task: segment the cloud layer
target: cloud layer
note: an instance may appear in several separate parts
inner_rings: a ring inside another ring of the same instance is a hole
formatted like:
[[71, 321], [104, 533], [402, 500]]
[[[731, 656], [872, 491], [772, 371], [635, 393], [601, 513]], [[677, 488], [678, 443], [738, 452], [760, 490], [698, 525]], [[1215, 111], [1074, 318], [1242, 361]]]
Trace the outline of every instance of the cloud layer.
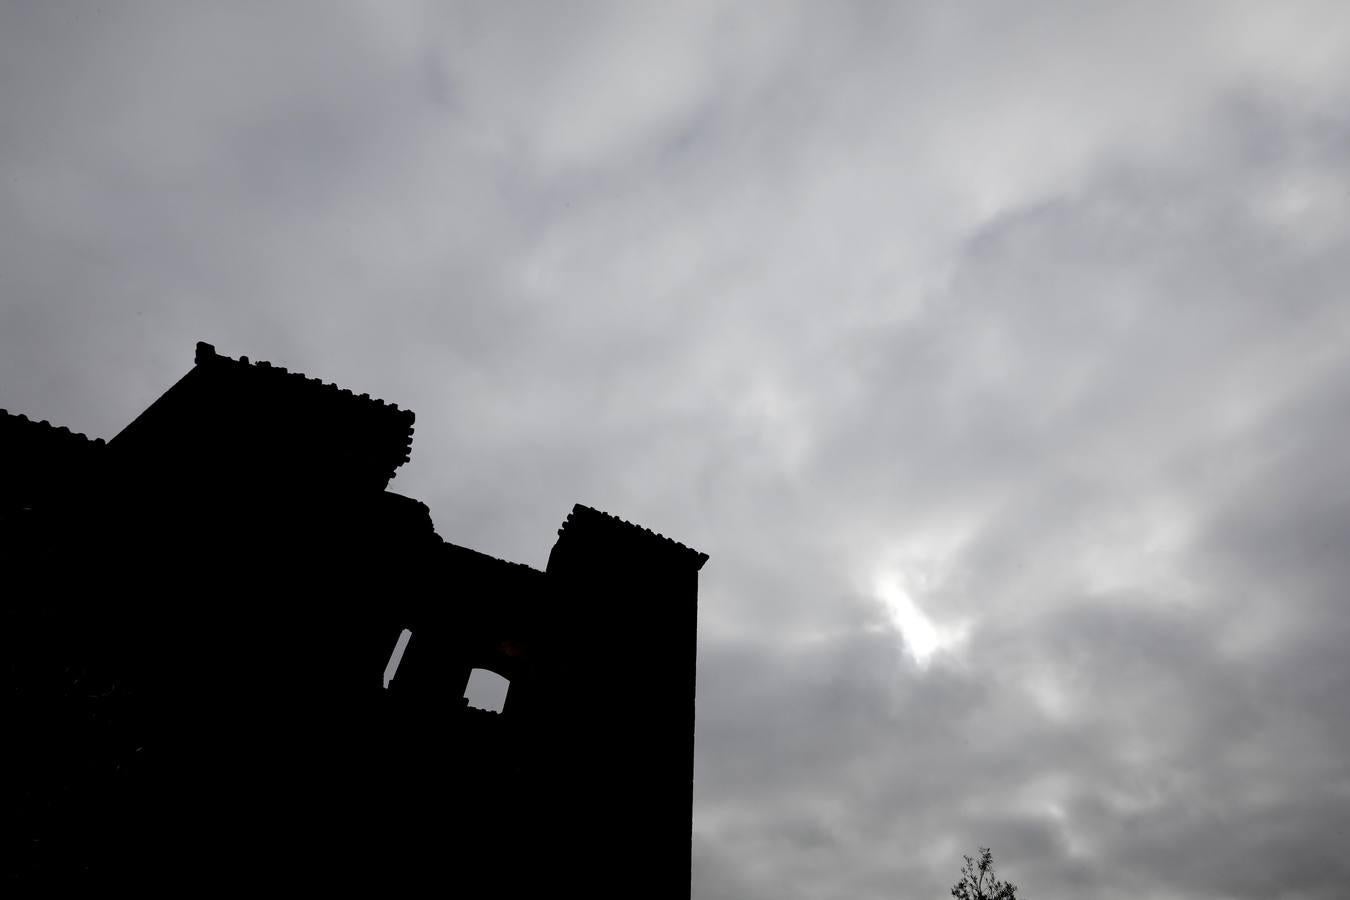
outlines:
[[0, 18], [0, 404], [108, 438], [187, 368], [196, 339], [365, 390], [418, 411], [415, 451], [394, 488], [429, 502], [442, 535], [485, 551], [541, 566], [559, 519], [578, 500], [642, 522], [712, 554], [702, 579], [694, 898], [943, 897], [976, 845], [992, 845], [1003, 874], [1037, 898], [1335, 898], [1350, 875], [1342, 845], [1350, 820], [1350, 666], [1345, 659], [1350, 497], [1342, 470], [1350, 408], [1350, 16], [1339, 3], [977, 4], [692, 4], [239, 4], [9, 4]]

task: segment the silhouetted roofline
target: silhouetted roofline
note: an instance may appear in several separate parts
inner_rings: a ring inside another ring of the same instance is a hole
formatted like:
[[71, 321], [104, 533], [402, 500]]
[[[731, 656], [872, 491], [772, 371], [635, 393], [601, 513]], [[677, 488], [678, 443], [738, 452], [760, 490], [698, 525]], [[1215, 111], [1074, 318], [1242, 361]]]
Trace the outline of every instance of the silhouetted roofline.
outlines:
[[441, 544], [439, 550], [442, 555], [467, 557], [484, 565], [498, 567], [503, 571], [521, 575], [544, 576], [543, 571], [524, 563], [504, 559], [463, 546], [441, 538]]
[[79, 491], [89, 477], [99, 470], [105, 458], [105, 442], [102, 438], [93, 439], [64, 427], [0, 409], [0, 506], [17, 501], [26, 506], [33, 502], [67, 496]]
[[596, 526], [632, 536], [645, 538], [655, 542], [671, 553], [685, 558], [694, 565], [696, 571], [700, 569], [709, 558], [708, 554], [696, 550], [672, 539], [608, 513], [577, 503], [557, 531], [560, 541], [569, 530]]
[[199, 367], [210, 365], [229, 365], [273, 372], [311, 385], [315, 388], [356, 400], [406, 420], [410, 431], [415, 419], [415, 413], [378, 398], [373, 398], [367, 393], [355, 394], [352, 390], [297, 372], [291, 372], [286, 367], [276, 366], [265, 360], [251, 361], [246, 355], [234, 359], [217, 352], [213, 344], [198, 341], [196, 345], [194, 364]]
[[184, 429], [207, 435], [234, 429], [240, 438], [256, 425], [271, 432], [255, 431], [253, 438], [257, 453], [266, 455], [269, 441], [291, 453], [290, 465], [296, 465], [295, 453], [309, 454], [310, 460], [345, 470], [352, 483], [375, 483], [383, 489], [410, 457], [415, 416], [412, 411], [264, 361], [251, 361], [245, 355], [236, 360], [218, 353], [210, 343], [196, 343], [193, 367], [108, 442], [120, 460], [153, 468], [179, 455], [178, 444]]
[[384, 461], [386, 480], [393, 477], [394, 472], [410, 459], [415, 419], [414, 412], [365, 393], [358, 394], [349, 389], [278, 366], [264, 360], [251, 361], [246, 355], [234, 359], [219, 353], [213, 345], [205, 342], [198, 342], [195, 349], [194, 362], [195, 370], [220, 371], [246, 373], [253, 377], [276, 378], [288, 388], [309, 392], [315, 396], [379, 423], [377, 427], [389, 434], [395, 442], [393, 451]]
[[30, 419], [27, 415], [20, 413], [12, 413], [4, 409], [0, 409], [0, 419], [1, 427], [27, 431], [34, 436], [40, 435], [51, 440], [65, 442], [68, 446], [87, 445], [92, 448], [102, 446], [107, 442], [102, 438], [92, 438], [63, 426], [57, 426], [46, 420]]

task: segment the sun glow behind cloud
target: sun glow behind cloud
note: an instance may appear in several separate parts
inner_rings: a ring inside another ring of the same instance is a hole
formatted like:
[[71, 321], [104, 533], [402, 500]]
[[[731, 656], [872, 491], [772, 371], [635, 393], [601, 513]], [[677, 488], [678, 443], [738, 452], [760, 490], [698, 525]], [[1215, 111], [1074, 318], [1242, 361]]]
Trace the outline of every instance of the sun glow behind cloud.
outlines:
[[969, 631], [969, 623], [963, 622], [954, 625], [940, 624], [930, 617], [914, 598], [909, 590], [902, 572], [894, 570], [876, 576], [874, 591], [886, 611], [891, 625], [900, 635], [907, 651], [920, 667], [927, 667], [937, 653], [958, 649], [964, 643]]

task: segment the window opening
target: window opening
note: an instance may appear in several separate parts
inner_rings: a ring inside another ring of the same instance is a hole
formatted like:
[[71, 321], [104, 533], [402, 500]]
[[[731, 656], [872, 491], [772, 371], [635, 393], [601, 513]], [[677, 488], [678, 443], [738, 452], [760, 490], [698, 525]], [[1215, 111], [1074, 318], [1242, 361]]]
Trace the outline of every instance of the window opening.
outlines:
[[398, 669], [411, 637], [411, 631], [405, 627], [399, 635], [383, 675], [383, 688], [387, 690]]
[[470, 706], [499, 713], [503, 710], [510, 681], [497, 673], [484, 669], [474, 668], [470, 673], [464, 696]]

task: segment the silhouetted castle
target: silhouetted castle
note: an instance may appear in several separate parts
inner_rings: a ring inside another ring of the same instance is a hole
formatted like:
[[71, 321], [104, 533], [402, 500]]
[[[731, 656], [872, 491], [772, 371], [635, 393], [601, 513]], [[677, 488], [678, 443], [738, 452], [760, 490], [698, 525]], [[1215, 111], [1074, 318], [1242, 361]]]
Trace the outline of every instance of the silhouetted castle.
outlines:
[[[561, 525], [545, 571], [493, 558], [439, 538], [424, 504], [385, 489], [412, 447], [413, 413], [262, 362], [229, 359], [198, 343], [194, 368], [107, 443], [0, 411], [0, 507], [10, 739], [18, 746], [2, 800], [13, 823], [7, 876], [52, 885], [169, 889], [188, 895], [223, 884], [259, 893], [276, 889], [436, 890], [463, 897], [557, 896], [687, 898], [689, 894], [698, 573], [707, 555], [580, 504]], [[496, 672], [511, 682], [502, 714], [467, 708], [463, 690], [474, 667]], [[401, 631], [413, 636], [387, 690], [382, 676]]]

